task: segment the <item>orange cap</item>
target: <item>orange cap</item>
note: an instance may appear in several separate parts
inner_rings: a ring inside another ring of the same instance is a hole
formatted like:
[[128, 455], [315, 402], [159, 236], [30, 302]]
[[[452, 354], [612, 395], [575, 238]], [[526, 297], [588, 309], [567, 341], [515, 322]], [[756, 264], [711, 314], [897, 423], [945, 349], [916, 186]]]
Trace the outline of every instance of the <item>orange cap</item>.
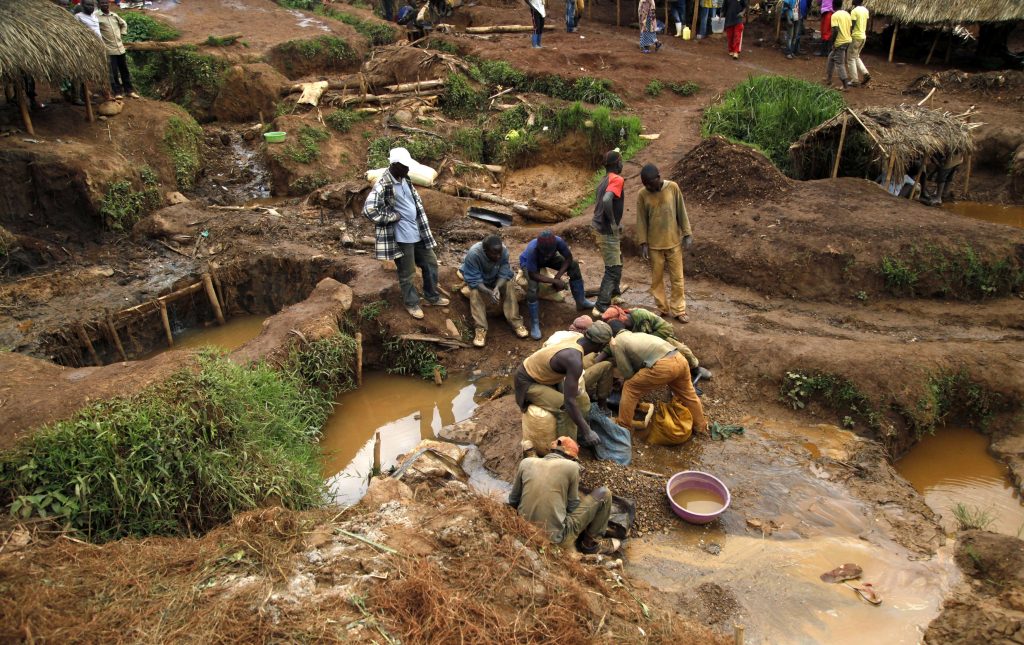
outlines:
[[579, 454], [579, 446], [577, 442], [571, 438], [566, 436], [561, 436], [551, 443], [551, 450], [558, 450], [564, 453], [568, 457], [572, 459], [577, 459]]

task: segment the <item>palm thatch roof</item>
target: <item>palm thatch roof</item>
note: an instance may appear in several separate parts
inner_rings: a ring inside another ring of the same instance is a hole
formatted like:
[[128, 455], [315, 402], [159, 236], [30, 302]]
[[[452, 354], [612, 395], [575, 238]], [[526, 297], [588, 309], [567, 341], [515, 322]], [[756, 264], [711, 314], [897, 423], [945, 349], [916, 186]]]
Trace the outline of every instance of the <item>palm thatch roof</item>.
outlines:
[[19, 80], [24, 75], [32, 76], [36, 81], [56, 84], [65, 79], [80, 82], [107, 83], [110, 75], [104, 46], [96, 34], [74, 17], [71, 13], [48, 0], [0, 0], [0, 80], [9, 81]]
[[865, 0], [865, 5], [873, 14], [884, 15], [906, 24], [953, 24], [999, 22], [1010, 22], [1024, 20], [1024, 1], [1020, 0]]
[[981, 124], [968, 122], [967, 118], [975, 113], [970, 110], [958, 115], [918, 106], [901, 105], [858, 109], [846, 108], [838, 115], [807, 132], [791, 146], [789, 150], [795, 173], [803, 179], [828, 176], [835, 158], [844, 121], [848, 129], [842, 153], [843, 158], [859, 164], [855, 171], [843, 174], [867, 173], [871, 177], [887, 172], [894, 176], [901, 176], [919, 162], [959, 156], [967, 157], [973, 153], [974, 141], [970, 131]]

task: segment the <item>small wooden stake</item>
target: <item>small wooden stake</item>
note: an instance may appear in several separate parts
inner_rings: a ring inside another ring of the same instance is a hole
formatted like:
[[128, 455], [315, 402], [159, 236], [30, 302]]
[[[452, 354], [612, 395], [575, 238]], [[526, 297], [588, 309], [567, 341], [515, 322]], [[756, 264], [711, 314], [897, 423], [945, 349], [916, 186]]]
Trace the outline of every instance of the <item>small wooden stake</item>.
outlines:
[[166, 304], [163, 300], [158, 300], [159, 309], [162, 322], [169, 348], [173, 348], [174, 344], [173, 332], [169, 322], [169, 318]]
[[744, 645], [745, 637], [745, 626], [741, 624], [734, 624], [734, 640], [736, 645]]
[[885, 185], [887, 189], [891, 186], [892, 180], [892, 175], [894, 170], [895, 160], [895, 155], [891, 155], [887, 163], [887, 169], [885, 177]]
[[78, 323], [75, 328], [80, 341], [84, 344], [90, 355], [95, 366], [102, 366], [103, 364], [98, 355], [84, 327], [81, 323]]
[[220, 304], [213, 286], [212, 279], [209, 273], [205, 273], [203, 276], [203, 284], [212, 307], [218, 324], [223, 326], [225, 323], [225, 319]]
[[379, 474], [381, 471], [381, 441], [380, 432], [376, 432], [375, 435], [373, 451], [373, 472]]
[[87, 121], [91, 123], [96, 121], [91, 98], [91, 90], [88, 82], [84, 82], [81, 86], [84, 96], [86, 111]]
[[20, 110], [24, 125], [28, 134], [32, 136], [35, 135], [25, 91], [23, 78], [18, 78], [14, 80], [15, 94]]
[[963, 197], [966, 198], [968, 194], [969, 189], [969, 185], [971, 177], [972, 163], [972, 156], [967, 157], [966, 167], [967, 165], [963, 193]]
[[848, 125], [848, 114], [844, 114], [843, 122], [841, 130], [841, 134], [837, 149], [836, 156], [831, 176], [833, 179], [837, 178], [841, 159], [842, 152]]
[[893, 62], [894, 53], [898, 28], [898, 23], [894, 23], [893, 27], [894, 27], [892, 36], [888, 58], [888, 62], [891, 63]]
[[128, 359], [116, 328], [113, 323], [112, 319], [108, 315], [106, 322], [107, 329], [114, 343], [117, 350], [123, 361], [127, 361]]
[[437, 386], [441, 386], [443, 383], [442, 375], [441, 374], [440, 367], [435, 366], [433, 374], [434, 381]]
[[356, 363], [355, 374], [357, 387], [361, 387], [362, 383], [363, 361], [363, 336], [361, 332], [357, 332], [355, 335], [356, 349]]

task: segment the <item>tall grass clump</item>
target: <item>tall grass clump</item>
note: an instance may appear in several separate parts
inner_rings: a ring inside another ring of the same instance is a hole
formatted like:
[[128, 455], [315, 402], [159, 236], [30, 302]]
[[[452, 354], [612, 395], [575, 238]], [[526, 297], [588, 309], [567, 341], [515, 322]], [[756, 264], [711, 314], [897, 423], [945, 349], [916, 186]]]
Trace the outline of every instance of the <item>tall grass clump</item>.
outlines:
[[1020, 293], [1024, 288], [1024, 264], [1010, 252], [1001, 257], [993, 257], [989, 254], [984, 255], [970, 244], [966, 242], [954, 247], [944, 247], [934, 244], [916, 245], [891, 256], [883, 256], [880, 269], [887, 291], [898, 296], [923, 295], [964, 300], [977, 300]]
[[971, 530], [976, 530], [985, 531], [998, 519], [991, 509], [982, 509], [977, 506], [971, 506], [961, 503], [957, 503], [952, 509], [952, 513], [958, 525], [958, 529], [962, 531]]
[[94, 542], [132, 536], [200, 534], [230, 519], [235, 513], [268, 504], [279, 504], [296, 510], [321, 504], [324, 490], [316, 439], [331, 407], [328, 395], [287, 371], [277, 371], [264, 364], [245, 368], [215, 354], [202, 354], [194, 368], [187, 368], [135, 395], [94, 403], [73, 417], [40, 430], [0, 457], [0, 503], [17, 518], [48, 518]]
[[177, 39], [180, 35], [179, 31], [166, 23], [142, 12], [124, 12], [119, 14], [124, 19], [128, 26], [128, 32], [124, 38], [124, 42], [153, 41], [168, 41]]
[[779, 76], [759, 76], [749, 78], [726, 93], [720, 102], [706, 110], [701, 125], [701, 134], [705, 137], [719, 134], [732, 141], [751, 145], [761, 150], [784, 172], [792, 172], [788, 151], [789, 146], [810, 129], [837, 115], [846, 104], [839, 92], [814, 83], [795, 78]]

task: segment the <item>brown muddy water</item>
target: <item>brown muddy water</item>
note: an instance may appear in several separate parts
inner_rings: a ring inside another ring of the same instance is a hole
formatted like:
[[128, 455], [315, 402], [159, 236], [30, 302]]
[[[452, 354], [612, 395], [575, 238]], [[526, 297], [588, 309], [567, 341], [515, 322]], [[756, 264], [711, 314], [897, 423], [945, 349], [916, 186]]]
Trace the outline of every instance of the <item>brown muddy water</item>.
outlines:
[[469, 418], [478, 406], [473, 398], [477, 388], [464, 377], [451, 376], [440, 386], [420, 379], [367, 372], [360, 389], [339, 395], [335, 409], [325, 426], [320, 444], [324, 455], [324, 472], [332, 498], [337, 503], [346, 505], [357, 502], [365, 492], [373, 462], [374, 436], [379, 431], [381, 438], [381, 468], [385, 471], [396, 464], [399, 456], [410, 451], [424, 439], [434, 439], [441, 428]]
[[[187, 329], [174, 336], [174, 349], [187, 349], [205, 347], [211, 347], [230, 352], [240, 347], [257, 336], [261, 332], [264, 322], [268, 316], [264, 315], [242, 315], [228, 319], [223, 326], [214, 325], [207, 327], [196, 327]], [[168, 347], [161, 347], [142, 356], [139, 360], [146, 360], [167, 351]]]
[[714, 492], [704, 489], [693, 488], [689, 489], [683, 489], [674, 493], [672, 497], [676, 504], [685, 509], [691, 512], [705, 515], [709, 515], [718, 512], [724, 504], [724, 500]]
[[1020, 228], [1024, 228], [1024, 206], [1007, 205], [979, 202], [953, 202], [943, 204], [943, 208], [963, 216], [998, 224], [1003, 224]]
[[896, 463], [896, 470], [923, 495], [928, 506], [942, 516], [942, 525], [949, 533], [957, 530], [957, 522], [952, 511], [957, 504], [963, 504], [970, 510], [983, 512], [993, 519], [987, 530], [1012, 535], [1024, 535], [1024, 509], [1015, 488], [1010, 482], [1006, 466], [988, 454], [988, 438], [967, 428], [947, 427], [938, 429], [934, 435], [924, 437], [907, 455]]

